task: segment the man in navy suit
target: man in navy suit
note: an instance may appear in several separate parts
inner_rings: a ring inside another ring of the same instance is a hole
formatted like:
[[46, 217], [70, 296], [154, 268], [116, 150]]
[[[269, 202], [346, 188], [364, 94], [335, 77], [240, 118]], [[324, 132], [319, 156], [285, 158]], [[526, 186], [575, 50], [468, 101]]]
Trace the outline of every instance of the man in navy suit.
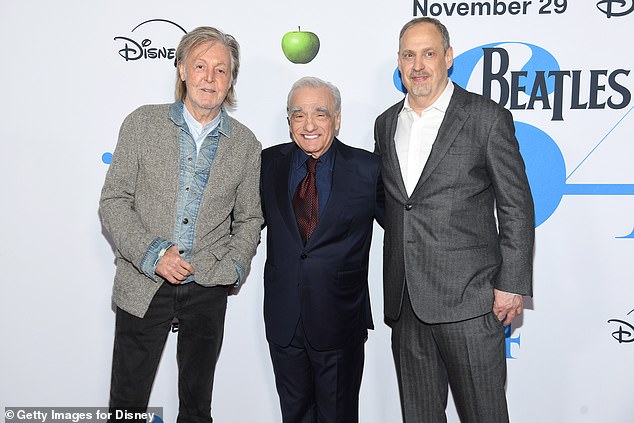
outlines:
[[375, 218], [382, 226], [383, 214], [383, 193], [380, 158], [372, 153], [345, 145], [336, 138], [341, 120], [341, 100], [339, 90], [330, 83], [311, 76], [299, 80], [291, 87], [287, 102], [288, 121], [293, 142], [267, 148], [262, 154], [261, 195], [267, 233], [267, 257], [264, 274], [264, 313], [267, 338], [284, 422], [300, 423], [317, 422], [358, 422], [358, 400], [364, 361], [364, 343], [367, 338], [367, 330], [373, 328], [367, 279], [369, 251]]

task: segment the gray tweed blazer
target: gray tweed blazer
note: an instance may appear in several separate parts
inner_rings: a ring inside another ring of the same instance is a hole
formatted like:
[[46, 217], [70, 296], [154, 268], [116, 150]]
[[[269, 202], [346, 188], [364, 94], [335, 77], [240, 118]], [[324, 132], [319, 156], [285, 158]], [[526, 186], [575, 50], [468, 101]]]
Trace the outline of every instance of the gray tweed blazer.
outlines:
[[[179, 134], [182, 127], [169, 116], [169, 104], [142, 106], [126, 117], [120, 129], [119, 138], [112, 162], [106, 176], [100, 199], [100, 212], [103, 224], [111, 236], [116, 249], [116, 270], [113, 293], [113, 300], [117, 306], [138, 317], [143, 317], [153, 297], [163, 281], [159, 275], [147, 276], [140, 270], [143, 258], [152, 242], [158, 237], [168, 240], [172, 239], [175, 219], [179, 176]], [[247, 127], [230, 117], [228, 136], [221, 134], [215, 159], [212, 166], [208, 185], [204, 192], [196, 224], [196, 234], [191, 262], [195, 270], [196, 283], [205, 286], [234, 284], [236, 277], [235, 260], [248, 273], [259, 239], [262, 220], [259, 192], [259, 185], [261, 144]]]

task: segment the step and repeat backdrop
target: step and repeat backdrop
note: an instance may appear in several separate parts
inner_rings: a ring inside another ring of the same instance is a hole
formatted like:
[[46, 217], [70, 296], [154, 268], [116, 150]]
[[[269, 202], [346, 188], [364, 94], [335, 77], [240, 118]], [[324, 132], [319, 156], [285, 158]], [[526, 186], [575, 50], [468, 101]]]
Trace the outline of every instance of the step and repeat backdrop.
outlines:
[[[172, 102], [174, 97], [174, 51], [182, 35], [200, 25], [215, 26], [235, 36], [241, 45], [241, 69], [237, 84], [238, 108], [231, 113], [252, 129], [264, 147], [290, 141], [285, 113], [286, 96], [293, 81], [311, 74], [335, 83], [342, 92], [342, 141], [372, 151], [374, 117], [404, 96], [396, 66], [399, 28], [414, 16], [437, 16], [449, 29], [456, 59], [450, 77], [461, 86], [493, 99], [512, 111], [535, 201], [536, 227], [534, 294], [523, 315], [507, 333], [508, 399], [513, 423], [558, 422], [634, 422], [634, 354], [634, 118], [632, 94], [634, 90], [634, 4], [632, 0], [515, 0], [275, 1], [41, 1], [3, 0], [0, 4], [0, 79], [2, 83], [0, 177], [0, 314], [0, 407], [96, 407], [103, 410], [107, 407], [114, 324], [111, 291], [115, 267], [113, 249], [98, 219], [98, 198], [124, 116], [141, 104]], [[261, 244], [245, 287], [229, 301], [225, 337], [214, 388], [213, 413], [216, 422], [277, 422], [281, 420], [262, 319], [264, 249]], [[401, 417], [388, 328], [382, 322], [381, 261], [382, 229], [376, 224], [371, 257], [370, 284], [376, 330], [370, 332], [360, 405], [362, 423], [399, 422]], [[152, 394], [151, 406], [163, 408], [157, 421], [174, 422], [177, 411], [175, 334], [170, 335]], [[298, 48], [281, 42], [285, 36], [299, 38]], [[448, 420], [459, 421], [450, 397]], [[1, 421], [14, 422], [27, 417], [4, 414]]]

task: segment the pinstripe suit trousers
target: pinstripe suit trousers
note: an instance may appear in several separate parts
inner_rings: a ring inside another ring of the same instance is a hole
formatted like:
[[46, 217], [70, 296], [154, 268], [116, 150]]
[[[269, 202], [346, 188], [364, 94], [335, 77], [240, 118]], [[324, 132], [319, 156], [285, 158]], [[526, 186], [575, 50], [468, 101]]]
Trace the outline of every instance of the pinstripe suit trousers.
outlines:
[[425, 324], [414, 314], [406, 287], [400, 317], [392, 326], [392, 349], [396, 367], [400, 394], [403, 421], [409, 423], [442, 423], [447, 421], [445, 410], [447, 404], [448, 388], [450, 387], [462, 423], [509, 423], [505, 392], [506, 370], [504, 328], [493, 313], [458, 322], [434, 324]]

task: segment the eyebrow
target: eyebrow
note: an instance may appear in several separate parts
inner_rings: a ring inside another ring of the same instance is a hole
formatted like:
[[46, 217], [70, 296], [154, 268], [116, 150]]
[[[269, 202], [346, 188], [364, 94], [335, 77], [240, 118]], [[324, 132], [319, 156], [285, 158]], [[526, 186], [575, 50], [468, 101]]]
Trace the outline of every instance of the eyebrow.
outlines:
[[[327, 106], [316, 106], [314, 109], [315, 111], [325, 113], [330, 116], [330, 112]], [[300, 112], [304, 112], [304, 110], [300, 107], [293, 107], [289, 110], [289, 114], [294, 114]]]
[[300, 112], [302, 112], [302, 109], [299, 107], [293, 107], [289, 109], [289, 114], [292, 114], [290, 115]]

